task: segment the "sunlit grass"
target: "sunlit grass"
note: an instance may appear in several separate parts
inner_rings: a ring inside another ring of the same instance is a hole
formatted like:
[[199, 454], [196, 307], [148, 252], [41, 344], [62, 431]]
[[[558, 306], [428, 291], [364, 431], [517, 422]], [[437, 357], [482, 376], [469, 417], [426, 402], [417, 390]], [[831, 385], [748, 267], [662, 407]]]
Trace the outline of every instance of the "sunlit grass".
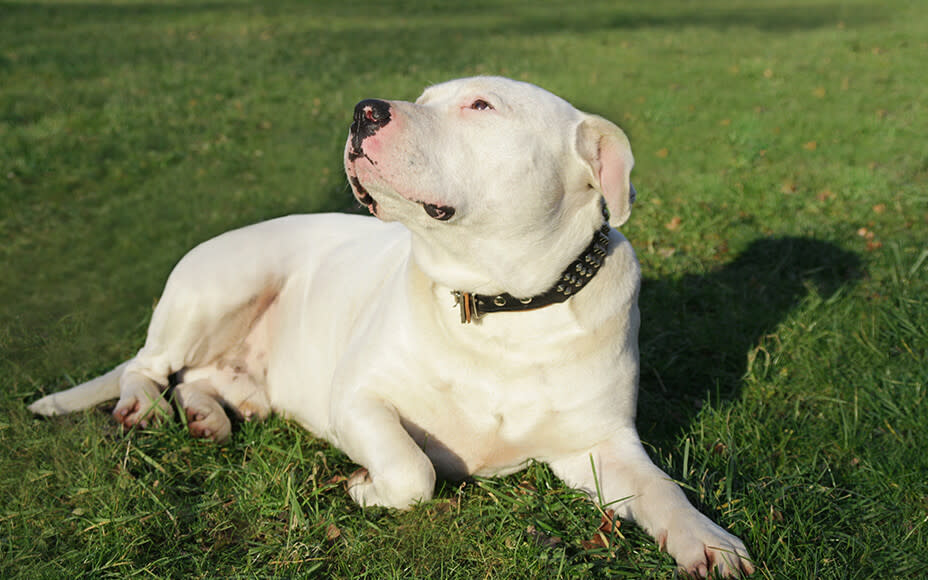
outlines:
[[539, 464], [514, 477], [443, 485], [436, 500], [404, 514], [352, 505], [340, 482], [356, 468], [342, 454], [282, 419], [239, 426], [223, 447], [189, 439], [180, 422], [122, 436], [103, 412], [37, 421], [24, 407], [38, 395], [101, 373], [136, 351], [169, 268], [193, 245], [227, 229], [286, 213], [355, 209], [341, 170], [341, 153], [353, 103], [370, 96], [413, 99], [427, 84], [470, 74], [502, 74], [537, 83], [625, 127], [636, 155], [637, 206], [625, 229], [643, 264], [642, 386], [638, 426], [653, 455], [708, 515], [747, 540], [763, 578], [918, 578], [928, 569], [928, 459], [921, 449], [928, 438], [928, 212], [924, 64], [928, 59], [928, 15], [917, 2], [733, 1], [584, 2], [239, 2], [0, 2], [0, 377], [0, 565], [9, 577], [250, 576], [366, 578], [671, 578], [674, 563], [630, 523], [600, 537], [601, 514]]

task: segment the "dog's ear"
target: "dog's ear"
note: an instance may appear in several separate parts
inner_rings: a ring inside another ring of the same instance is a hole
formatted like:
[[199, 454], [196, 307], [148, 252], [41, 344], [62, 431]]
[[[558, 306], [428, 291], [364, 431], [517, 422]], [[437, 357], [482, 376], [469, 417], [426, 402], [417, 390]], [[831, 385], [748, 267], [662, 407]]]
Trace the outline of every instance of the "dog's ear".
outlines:
[[576, 146], [579, 154], [589, 167], [593, 187], [599, 191], [605, 199], [611, 215], [610, 224], [616, 227], [622, 225], [629, 217], [636, 193], [630, 181], [630, 175], [634, 162], [629, 142], [625, 134], [618, 126], [599, 116], [586, 114], [577, 129]]

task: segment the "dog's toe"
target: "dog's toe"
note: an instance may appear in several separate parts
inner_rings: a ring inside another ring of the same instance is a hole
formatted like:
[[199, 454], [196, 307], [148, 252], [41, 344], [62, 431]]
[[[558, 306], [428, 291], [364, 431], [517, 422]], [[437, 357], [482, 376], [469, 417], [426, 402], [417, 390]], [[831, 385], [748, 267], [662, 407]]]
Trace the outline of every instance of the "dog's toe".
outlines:
[[221, 409], [208, 411], [189, 409], [189, 407], [186, 411], [188, 419], [188, 430], [193, 437], [209, 439], [215, 442], [222, 442], [228, 439], [231, 434], [231, 423], [227, 415]]
[[666, 550], [674, 557], [683, 573], [689, 577], [706, 578], [715, 573], [720, 578], [739, 578], [754, 573], [754, 568], [747, 550], [742, 541], [721, 528], [700, 513], [674, 529], [657, 534], [658, 538], [666, 538]]

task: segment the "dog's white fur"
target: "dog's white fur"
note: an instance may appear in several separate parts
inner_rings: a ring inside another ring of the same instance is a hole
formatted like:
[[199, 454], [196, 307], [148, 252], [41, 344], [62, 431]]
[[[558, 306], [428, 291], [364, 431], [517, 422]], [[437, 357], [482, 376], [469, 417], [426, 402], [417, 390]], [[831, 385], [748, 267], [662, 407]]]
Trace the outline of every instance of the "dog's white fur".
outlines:
[[[378, 218], [343, 215], [288, 216], [226, 233], [195, 248], [174, 268], [151, 321], [145, 345], [136, 356], [104, 376], [33, 403], [31, 410], [49, 416], [81, 409], [118, 396], [114, 416], [127, 427], [172, 411], [162, 394], [175, 372], [176, 392], [194, 434], [223, 440], [231, 431], [223, 404], [249, 419], [277, 411], [332, 442], [365, 468], [349, 481], [349, 493], [360, 504], [405, 508], [431, 497], [436, 477], [511, 474], [532, 459], [546, 462], [561, 479], [643, 526], [689, 573], [704, 576], [715, 566], [723, 576], [753, 572], [745, 545], [692, 507], [676, 484], [650, 461], [634, 428], [638, 373], [638, 264], [629, 242], [613, 228], [609, 256], [590, 284], [567, 302], [532, 311], [495, 313], [465, 326], [453, 304], [452, 290], [526, 297], [545, 292], [588, 243], [601, 222], [600, 201], [604, 196], [618, 226], [630, 213], [632, 154], [624, 133], [609, 121], [583, 113], [541, 88], [507, 79], [484, 77], [453, 81], [428, 88], [415, 103], [389, 101], [390, 121], [362, 139], [349, 137], [345, 151], [346, 169], [357, 196]], [[428, 204], [454, 209], [451, 219], [437, 220], [422, 209]]]

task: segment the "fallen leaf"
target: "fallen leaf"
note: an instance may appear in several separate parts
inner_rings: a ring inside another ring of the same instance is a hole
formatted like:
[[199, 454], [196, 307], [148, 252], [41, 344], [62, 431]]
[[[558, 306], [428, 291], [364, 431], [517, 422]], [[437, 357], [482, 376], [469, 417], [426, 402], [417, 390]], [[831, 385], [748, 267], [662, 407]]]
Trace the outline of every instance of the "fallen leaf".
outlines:
[[607, 510], [602, 514], [601, 523], [598, 529], [599, 531], [607, 534], [612, 533], [614, 529], [618, 529], [621, 525], [620, 521], [615, 519], [615, 515], [613, 510]]
[[341, 536], [341, 531], [333, 524], [327, 524], [325, 533], [327, 541], [331, 542], [337, 539]]
[[672, 231], [677, 230], [680, 226], [682, 222], [682, 218], [678, 216], [674, 216], [669, 222], [665, 224], [665, 228]]
[[768, 79], [772, 77], [774, 73], [773, 73], [772, 69], [768, 68], [764, 70], [763, 75], [764, 77]]
[[460, 497], [458, 496], [445, 500], [438, 500], [432, 503], [432, 505], [428, 510], [431, 515], [438, 515], [450, 512], [453, 510], [459, 509], [460, 505]]
[[794, 193], [799, 189], [796, 183], [792, 181], [787, 181], [782, 184], [781, 188], [781, 192], [785, 194], [792, 194]]
[[518, 488], [520, 493], [524, 494], [537, 491], [537, 488], [529, 480], [523, 480], [519, 482]]
[[669, 152], [667, 148], [662, 148], [656, 152], [655, 155], [660, 158], [664, 158], [668, 157]]
[[886, 209], [886, 204], [882, 203], [873, 206], [873, 208], [872, 208], [875, 213], [880, 214], [884, 213]]
[[816, 197], [820, 202], [824, 202], [829, 199], [834, 199], [835, 195], [831, 190], [825, 189], [818, 193]]
[[592, 539], [588, 540], [581, 540], [581, 547], [586, 550], [590, 550], [608, 547], [608, 543], [602, 534], [597, 533]]
[[867, 250], [870, 251], [874, 251], [882, 247], [882, 243], [880, 241], [876, 240], [868, 240], [866, 246]]
[[817, 142], [815, 141], [809, 141], [803, 145], [803, 148], [807, 150], [812, 151], [817, 149]]
[[660, 248], [657, 252], [661, 257], [665, 258], [669, 258], [673, 256], [676, 252], [676, 248], [670, 247], [668, 248]]
[[719, 124], [723, 126], [728, 126], [731, 124], [731, 120], [729, 119], [724, 119], [720, 121]]

